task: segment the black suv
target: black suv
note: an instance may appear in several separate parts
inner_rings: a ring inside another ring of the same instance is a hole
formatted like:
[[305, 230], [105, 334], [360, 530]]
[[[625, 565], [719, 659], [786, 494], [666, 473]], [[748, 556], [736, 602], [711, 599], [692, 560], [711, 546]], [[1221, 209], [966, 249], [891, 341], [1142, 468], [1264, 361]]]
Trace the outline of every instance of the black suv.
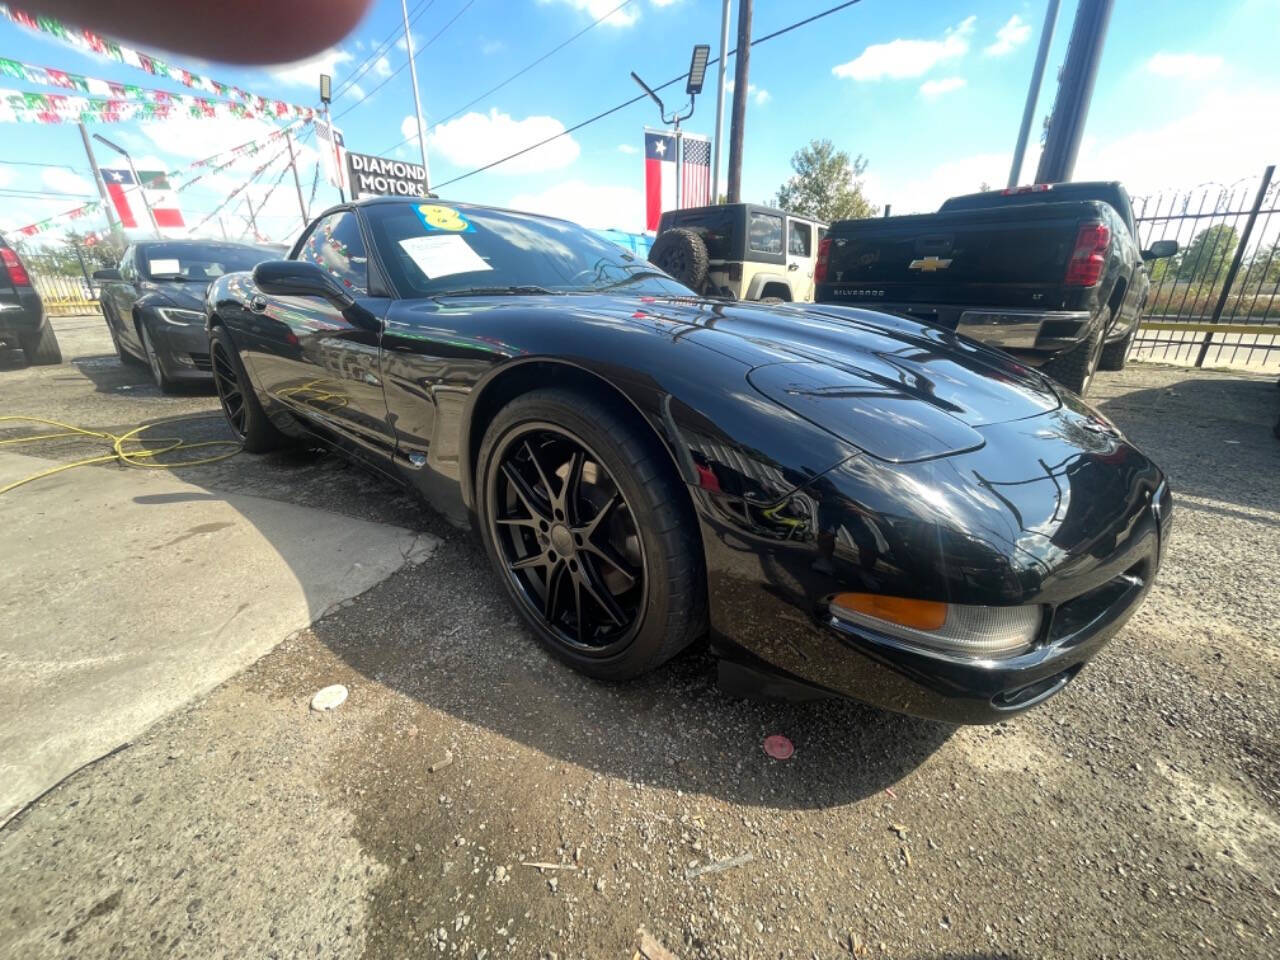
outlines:
[[33, 286], [31, 277], [18, 254], [0, 236], [0, 342], [20, 345], [29, 363], [35, 365], [59, 364], [62, 359], [56, 336], [46, 316], [41, 298]]

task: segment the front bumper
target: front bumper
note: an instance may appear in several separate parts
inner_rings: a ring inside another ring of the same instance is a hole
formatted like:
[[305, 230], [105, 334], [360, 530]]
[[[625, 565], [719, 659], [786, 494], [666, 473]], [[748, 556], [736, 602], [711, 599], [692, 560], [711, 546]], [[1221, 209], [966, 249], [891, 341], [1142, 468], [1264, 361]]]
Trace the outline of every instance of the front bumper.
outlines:
[[[700, 511], [708, 559], [713, 648], [722, 661], [721, 682], [731, 691], [801, 699], [845, 697], [897, 712], [955, 723], [993, 723], [1035, 706], [1061, 691], [1137, 610], [1157, 574], [1174, 511], [1167, 484], [1157, 468], [1120, 438], [1062, 431], [1071, 415], [1062, 413], [993, 429], [1035, 438], [1044, 455], [1019, 472], [1009, 438], [973, 453], [912, 465], [890, 466], [861, 455], [767, 510]], [[1037, 639], [1028, 651], [1005, 659], [981, 660], [930, 650], [831, 617], [829, 600], [846, 589], [986, 605], [1040, 604], [1047, 612]]]
[[212, 380], [208, 334], [203, 323], [194, 323], [177, 325], [155, 318], [150, 321], [148, 329], [162, 367], [171, 379], [203, 382]]

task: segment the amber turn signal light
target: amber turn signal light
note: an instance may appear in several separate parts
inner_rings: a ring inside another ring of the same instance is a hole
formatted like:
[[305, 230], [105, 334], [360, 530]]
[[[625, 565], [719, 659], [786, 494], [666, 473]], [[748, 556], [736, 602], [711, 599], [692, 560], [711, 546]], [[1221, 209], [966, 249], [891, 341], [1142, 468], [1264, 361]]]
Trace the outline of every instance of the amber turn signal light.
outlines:
[[831, 606], [919, 630], [939, 630], [946, 621], [948, 607], [946, 603], [863, 593], [841, 593], [832, 598]]

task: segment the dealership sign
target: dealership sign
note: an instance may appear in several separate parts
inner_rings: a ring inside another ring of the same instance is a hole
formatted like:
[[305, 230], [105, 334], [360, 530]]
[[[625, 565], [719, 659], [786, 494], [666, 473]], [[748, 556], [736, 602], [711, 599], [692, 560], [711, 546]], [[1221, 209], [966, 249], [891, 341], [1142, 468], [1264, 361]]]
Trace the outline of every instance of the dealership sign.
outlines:
[[425, 184], [425, 171], [422, 165], [403, 162], [348, 151], [346, 155], [348, 168], [350, 189], [352, 198], [382, 195], [419, 197], [426, 195]]

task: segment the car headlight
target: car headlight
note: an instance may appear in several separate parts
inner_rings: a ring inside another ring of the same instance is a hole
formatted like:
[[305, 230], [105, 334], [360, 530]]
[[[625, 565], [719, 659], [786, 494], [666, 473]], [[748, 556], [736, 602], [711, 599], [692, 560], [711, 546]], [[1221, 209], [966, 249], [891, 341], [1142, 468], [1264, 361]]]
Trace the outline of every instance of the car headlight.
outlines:
[[156, 311], [161, 318], [171, 324], [183, 326], [194, 324], [204, 324], [205, 315], [199, 311], [169, 307], [157, 307]]
[[1025, 651], [1036, 640], [1044, 615], [1043, 608], [1036, 605], [1012, 606], [986, 606], [964, 605], [861, 593], [843, 593], [835, 596], [829, 605], [833, 617], [852, 625], [864, 627], [931, 650], [978, 659], [1008, 657]]

